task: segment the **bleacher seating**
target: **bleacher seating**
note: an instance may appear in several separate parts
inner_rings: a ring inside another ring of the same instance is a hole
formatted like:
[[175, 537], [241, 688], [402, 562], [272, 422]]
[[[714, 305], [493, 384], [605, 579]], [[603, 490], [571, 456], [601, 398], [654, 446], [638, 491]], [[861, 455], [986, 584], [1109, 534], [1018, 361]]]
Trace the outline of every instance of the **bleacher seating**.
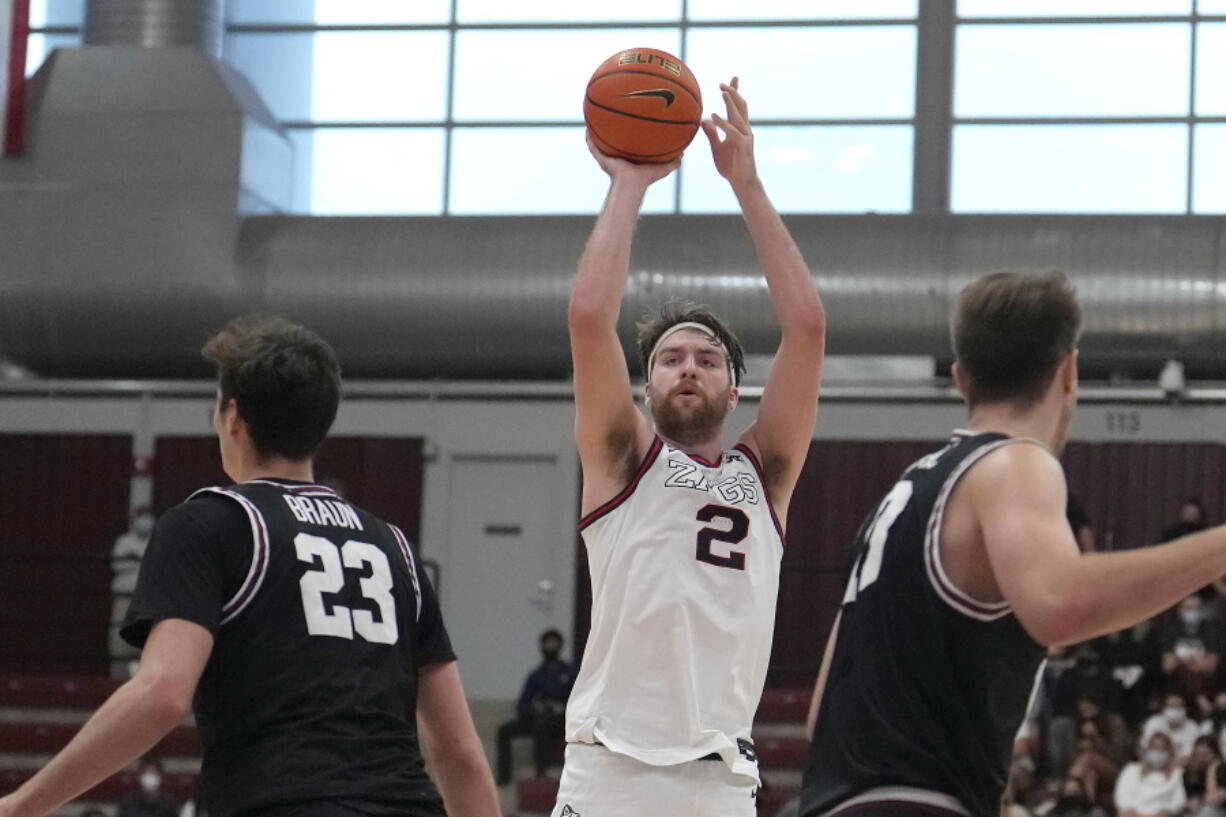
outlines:
[[[101, 676], [0, 676], [0, 792], [10, 791], [34, 774], [43, 762], [66, 745], [89, 717], [119, 685], [117, 681]], [[174, 730], [150, 753], [164, 763], [163, 788], [180, 801], [193, 797], [197, 788], [197, 772], [201, 750], [195, 726], [183, 725]], [[116, 774], [77, 799], [74, 803], [111, 807], [128, 794], [140, 790], [136, 772], [130, 769]], [[59, 813], [76, 813], [77, 807], [67, 807]]]
[[[94, 710], [116, 689], [119, 683], [102, 677], [0, 677], [0, 791], [9, 791], [33, 774], [41, 763], [64, 746]], [[802, 732], [811, 690], [796, 688], [769, 688], [764, 692], [755, 726], [755, 741], [765, 786], [757, 798], [760, 817], [771, 817], [798, 793], [801, 774], [808, 756], [808, 744]], [[195, 727], [186, 725], [176, 728], [159, 745], [153, 754], [171, 766], [164, 775], [164, 788], [178, 799], [186, 799], [196, 792], [195, 766], [201, 751]], [[522, 817], [550, 814], [556, 800], [558, 780], [525, 778], [516, 782], [517, 813]], [[79, 802], [110, 806], [139, 788], [135, 773], [129, 770], [113, 776], [80, 798]]]

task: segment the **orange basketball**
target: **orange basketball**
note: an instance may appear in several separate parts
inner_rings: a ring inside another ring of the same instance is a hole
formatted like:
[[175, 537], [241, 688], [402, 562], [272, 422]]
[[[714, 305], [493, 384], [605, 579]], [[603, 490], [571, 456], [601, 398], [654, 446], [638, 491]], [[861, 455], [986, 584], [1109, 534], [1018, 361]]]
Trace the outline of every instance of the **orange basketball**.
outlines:
[[693, 74], [679, 59], [663, 51], [647, 48], [623, 50], [609, 58], [598, 67], [588, 83], [584, 103], [584, 117], [597, 148], [608, 155], [642, 163], [667, 162], [679, 157], [695, 136], [702, 116], [701, 92]]

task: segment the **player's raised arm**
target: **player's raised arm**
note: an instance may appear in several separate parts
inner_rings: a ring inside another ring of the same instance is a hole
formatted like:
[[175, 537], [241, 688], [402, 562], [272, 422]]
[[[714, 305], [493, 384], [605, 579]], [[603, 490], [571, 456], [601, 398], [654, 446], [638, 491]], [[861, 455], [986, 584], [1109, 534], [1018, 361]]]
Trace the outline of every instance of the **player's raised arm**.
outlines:
[[1074, 643], [1119, 630], [1162, 612], [1226, 571], [1226, 527], [1213, 528], [1163, 545], [1120, 552], [1080, 554], [1064, 515], [1067, 491], [1060, 463], [1047, 451], [1035, 445], [1010, 445], [984, 458], [963, 480], [983, 533], [984, 543], [999, 589], [1031, 636], [1045, 645]]
[[785, 520], [787, 506], [807, 453], [816, 420], [818, 396], [825, 345], [825, 312], [810, 272], [800, 252], [769, 199], [757, 173], [747, 105], [736, 78], [721, 87], [728, 117], [715, 116], [701, 125], [710, 142], [717, 170], [728, 181], [737, 197], [764, 272], [781, 329], [781, 340], [760, 404], [757, 421], [741, 438], [760, 456], [773, 503], [781, 518]]
[[[617, 334], [617, 323], [628, 276], [631, 242], [642, 201], [649, 185], [674, 171], [679, 162], [640, 165], [605, 156], [593, 147], [592, 154], [611, 180], [609, 192], [578, 265], [578, 270], [568, 309], [568, 323], [573, 362], [576, 411], [576, 440], [585, 478], [585, 506], [588, 486], [601, 476], [613, 478], [636, 462], [650, 444], [652, 432], [645, 418], [634, 405], [628, 368]], [[593, 486], [595, 501], [601, 501], [600, 489]]]

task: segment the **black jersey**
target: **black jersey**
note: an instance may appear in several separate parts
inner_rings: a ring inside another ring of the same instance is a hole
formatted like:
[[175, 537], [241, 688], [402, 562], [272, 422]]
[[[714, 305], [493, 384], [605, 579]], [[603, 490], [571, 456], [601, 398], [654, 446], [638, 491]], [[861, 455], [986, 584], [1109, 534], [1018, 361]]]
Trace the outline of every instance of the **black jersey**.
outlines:
[[971, 598], [951, 582], [940, 563], [940, 534], [945, 505], [957, 481], [979, 458], [1006, 444], [1027, 442], [997, 434], [956, 433], [946, 447], [912, 464], [867, 520], [856, 539], [856, 558], [843, 603], [841, 622], [817, 721], [802, 793], [802, 815], [820, 815], [848, 802], [905, 801], [941, 806], [977, 817], [998, 815], [1014, 740], [1028, 707], [1046, 651], [1027, 634], [1006, 603], [985, 603]]
[[416, 731], [415, 712], [417, 669], [424, 664], [455, 660], [434, 593], [418, 558], [401, 531], [320, 486], [276, 480], [255, 480], [229, 488], [206, 488], [160, 517], [142, 562], [136, 590], [121, 634], [130, 642], [141, 647], [156, 622], [173, 617], [194, 622], [213, 632], [215, 644], [199, 683], [193, 706], [204, 751], [202, 773], [203, 803], [212, 817], [224, 817], [306, 801], [335, 800], [372, 815], [441, 815], [441, 798], [425, 773]]

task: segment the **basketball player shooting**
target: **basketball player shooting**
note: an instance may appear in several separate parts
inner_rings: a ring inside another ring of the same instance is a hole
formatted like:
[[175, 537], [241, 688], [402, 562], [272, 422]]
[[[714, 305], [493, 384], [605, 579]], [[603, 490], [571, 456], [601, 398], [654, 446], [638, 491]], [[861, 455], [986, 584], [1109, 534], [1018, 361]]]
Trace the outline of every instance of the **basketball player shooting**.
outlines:
[[1077, 343], [1082, 315], [1072, 288], [1061, 273], [1033, 276], [997, 272], [973, 283], [961, 292], [953, 317], [954, 378], [971, 411], [967, 429], [955, 431], [945, 446], [910, 466], [869, 517], [855, 543], [856, 559], [818, 678], [810, 713], [811, 759], [805, 775], [800, 813], [807, 817], [998, 816], [1013, 744], [1037, 682], [1048, 646], [1075, 643], [1117, 631], [1157, 614], [1226, 573], [1226, 526], [1190, 535], [1169, 544], [1115, 553], [1080, 553], [1066, 517], [1067, 487], [1060, 462], [1077, 396]]
[[565, 763], [554, 817], [753, 816], [758, 772], [749, 732], [767, 671], [787, 507], [815, 427], [825, 328], [824, 310], [803, 258], [771, 204], [756, 171], [748, 109], [735, 78], [722, 89], [727, 115], [703, 122], [717, 170], [733, 187], [757, 251], [781, 327], [781, 342], [761, 399], [758, 417], [732, 450], [722, 449], [723, 420], [736, 404], [744, 357], [738, 340], [720, 320], [703, 308], [669, 303], [655, 320], [641, 328], [639, 347], [646, 379], [644, 394], [651, 422], [634, 406], [629, 370], [615, 329], [628, 275], [633, 230], [646, 190], [678, 164], [635, 164], [592, 152], [612, 184], [580, 262], [569, 309], [576, 405], [576, 435], [583, 476], [581, 532], [590, 558], [593, 592], [592, 627], [583, 664], [567, 708]]

